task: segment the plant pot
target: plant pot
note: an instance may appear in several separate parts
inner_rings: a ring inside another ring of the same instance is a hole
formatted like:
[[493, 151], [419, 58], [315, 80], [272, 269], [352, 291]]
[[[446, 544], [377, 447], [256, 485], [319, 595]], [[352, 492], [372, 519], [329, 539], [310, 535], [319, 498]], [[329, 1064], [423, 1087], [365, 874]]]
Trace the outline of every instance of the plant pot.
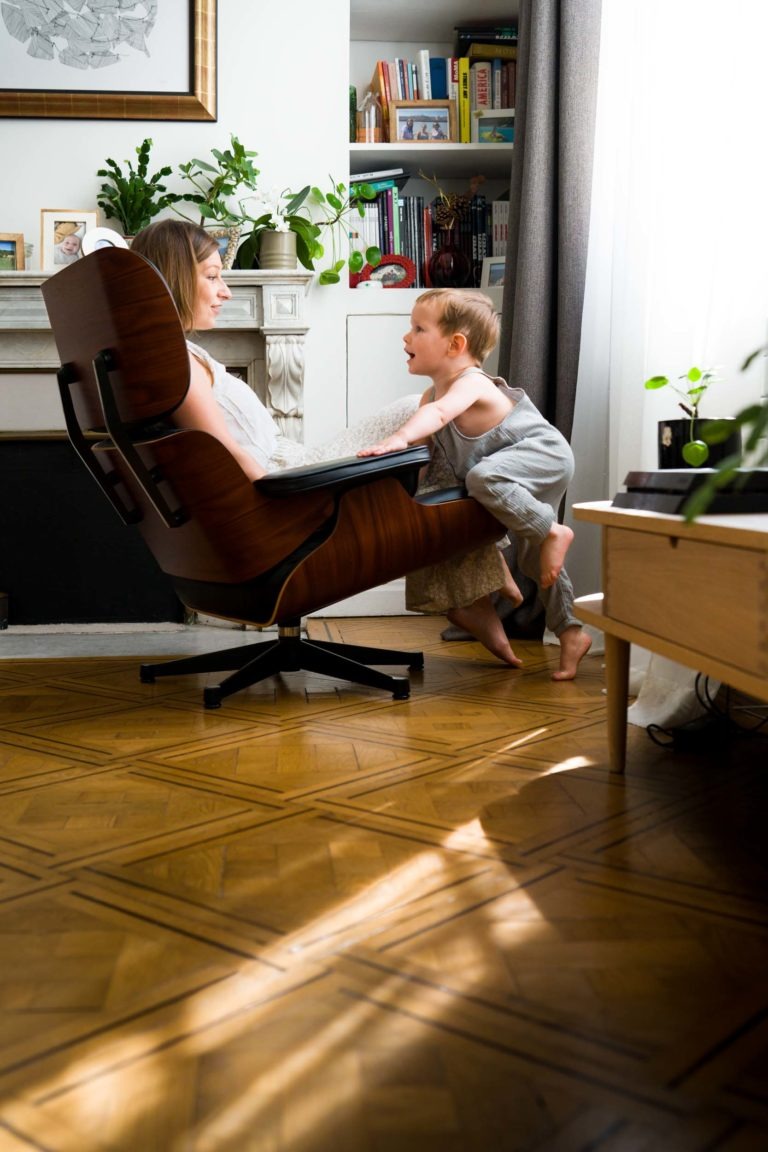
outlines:
[[259, 264], [262, 269], [295, 269], [297, 265], [296, 235], [293, 231], [281, 232], [266, 229], [261, 235], [259, 250]]
[[[658, 422], [658, 466], [659, 470], [670, 469], [684, 469], [692, 467], [683, 459], [682, 452], [683, 446], [691, 440], [703, 439], [702, 431], [711, 420], [701, 419], [693, 421], [693, 432], [690, 418], [682, 418]], [[741, 450], [741, 437], [739, 428], [734, 426], [734, 431], [727, 441], [709, 446], [709, 455], [702, 467], [713, 467], [726, 457]]]

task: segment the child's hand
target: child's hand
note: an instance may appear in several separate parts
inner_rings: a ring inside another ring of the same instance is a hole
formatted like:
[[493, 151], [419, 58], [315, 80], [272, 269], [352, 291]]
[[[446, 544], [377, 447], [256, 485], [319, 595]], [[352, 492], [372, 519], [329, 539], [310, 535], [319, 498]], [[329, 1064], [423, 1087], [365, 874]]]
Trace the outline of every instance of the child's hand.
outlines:
[[358, 450], [357, 457], [377, 456], [405, 449], [409, 446], [407, 438], [399, 433], [395, 433], [379, 444]]

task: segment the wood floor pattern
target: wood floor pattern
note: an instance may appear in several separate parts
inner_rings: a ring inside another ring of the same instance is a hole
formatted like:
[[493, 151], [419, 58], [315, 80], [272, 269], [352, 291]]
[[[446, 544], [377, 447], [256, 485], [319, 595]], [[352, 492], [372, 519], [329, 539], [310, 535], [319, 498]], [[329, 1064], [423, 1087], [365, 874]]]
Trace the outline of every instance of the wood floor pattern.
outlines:
[[589, 656], [575, 683], [552, 683], [556, 648], [518, 641], [524, 673], [494, 663], [477, 644], [441, 642], [439, 618], [315, 621], [312, 634], [359, 643], [424, 649], [426, 662], [408, 701], [299, 672], [256, 686], [210, 713], [201, 708], [202, 677], [139, 684], [136, 658], [17, 660], [0, 663], [0, 1152], [764, 1152], [768, 1147], [768, 788], [764, 738], [738, 735], [699, 754], [672, 753], [631, 728], [627, 776], [608, 775], [602, 660]]

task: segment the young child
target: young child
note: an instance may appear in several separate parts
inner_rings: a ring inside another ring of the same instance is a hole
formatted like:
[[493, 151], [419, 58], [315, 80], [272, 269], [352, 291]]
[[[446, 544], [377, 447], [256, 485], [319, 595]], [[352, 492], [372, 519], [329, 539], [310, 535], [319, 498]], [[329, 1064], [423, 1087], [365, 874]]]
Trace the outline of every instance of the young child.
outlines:
[[[574, 534], [570, 528], [557, 522], [556, 510], [574, 473], [573, 453], [564, 437], [544, 419], [522, 389], [508, 387], [501, 378], [492, 378], [479, 367], [498, 340], [498, 321], [491, 300], [481, 292], [433, 288], [419, 295], [412, 312], [410, 329], [403, 339], [410, 374], [429, 376], [433, 385], [424, 393], [419, 409], [399, 430], [382, 442], [359, 452], [361, 456], [386, 454], [432, 437], [434, 453], [442, 453], [457, 479], [464, 482], [469, 493], [494, 514], [517, 539], [519, 568], [537, 583], [548, 627], [560, 640], [560, 663], [553, 680], [571, 680], [592, 642], [573, 614], [573, 588], [562, 565]], [[513, 600], [520, 595], [510, 575], [503, 591]], [[518, 666], [522, 663], [509, 648], [508, 663]], [[467, 617], [467, 629], [476, 633]]]

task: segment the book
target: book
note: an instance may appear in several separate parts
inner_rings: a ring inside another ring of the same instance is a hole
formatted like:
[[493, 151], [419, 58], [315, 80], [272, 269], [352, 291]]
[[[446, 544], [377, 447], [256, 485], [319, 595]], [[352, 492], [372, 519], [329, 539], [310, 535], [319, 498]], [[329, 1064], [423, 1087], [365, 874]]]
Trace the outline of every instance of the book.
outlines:
[[437, 97], [432, 96], [430, 53], [428, 49], [418, 49], [417, 57], [419, 80], [419, 99], [424, 100], [430, 100]]
[[476, 61], [470, 64], [470, 109], [472, 113], [485, 109], [491, 109], [493, 105], [492, 78], [492, 68], [489, 61]]
[[429, 56], [429, 62], [431, 99], [448, 99], [448, 82], [447, 61], [446, 57]]
[[459, 143], [471, 143], [470, 85], [470, 66], [468, 57], [458, 57], [458, 123]]
[[502, 256], [506, 255], [508, 237], [509, 201], [500, 199], [492, 201], [491, 208], [491, 242], [490, 255], [495, 256]]
[[492, 71], [491, 79], [492, 101], [492, 108], [499, 109], [507, 107], [502, 101], [502, 92], [503, 86], [502, 82], [504, 70], [501, 58], [496, 57], [490, 62]]
[[382, 179], [402, 177], [408, 177], [403, 168], [399, 167], [392, 168], [352, 174], [350, 177], [351, 182], [368, 182]]
[[468, 44], [465, 54], [472, 60], [490, 60], [494, 58], [517, 59], [517, 45], [508, 43], [487, 43], [473, 42]]

